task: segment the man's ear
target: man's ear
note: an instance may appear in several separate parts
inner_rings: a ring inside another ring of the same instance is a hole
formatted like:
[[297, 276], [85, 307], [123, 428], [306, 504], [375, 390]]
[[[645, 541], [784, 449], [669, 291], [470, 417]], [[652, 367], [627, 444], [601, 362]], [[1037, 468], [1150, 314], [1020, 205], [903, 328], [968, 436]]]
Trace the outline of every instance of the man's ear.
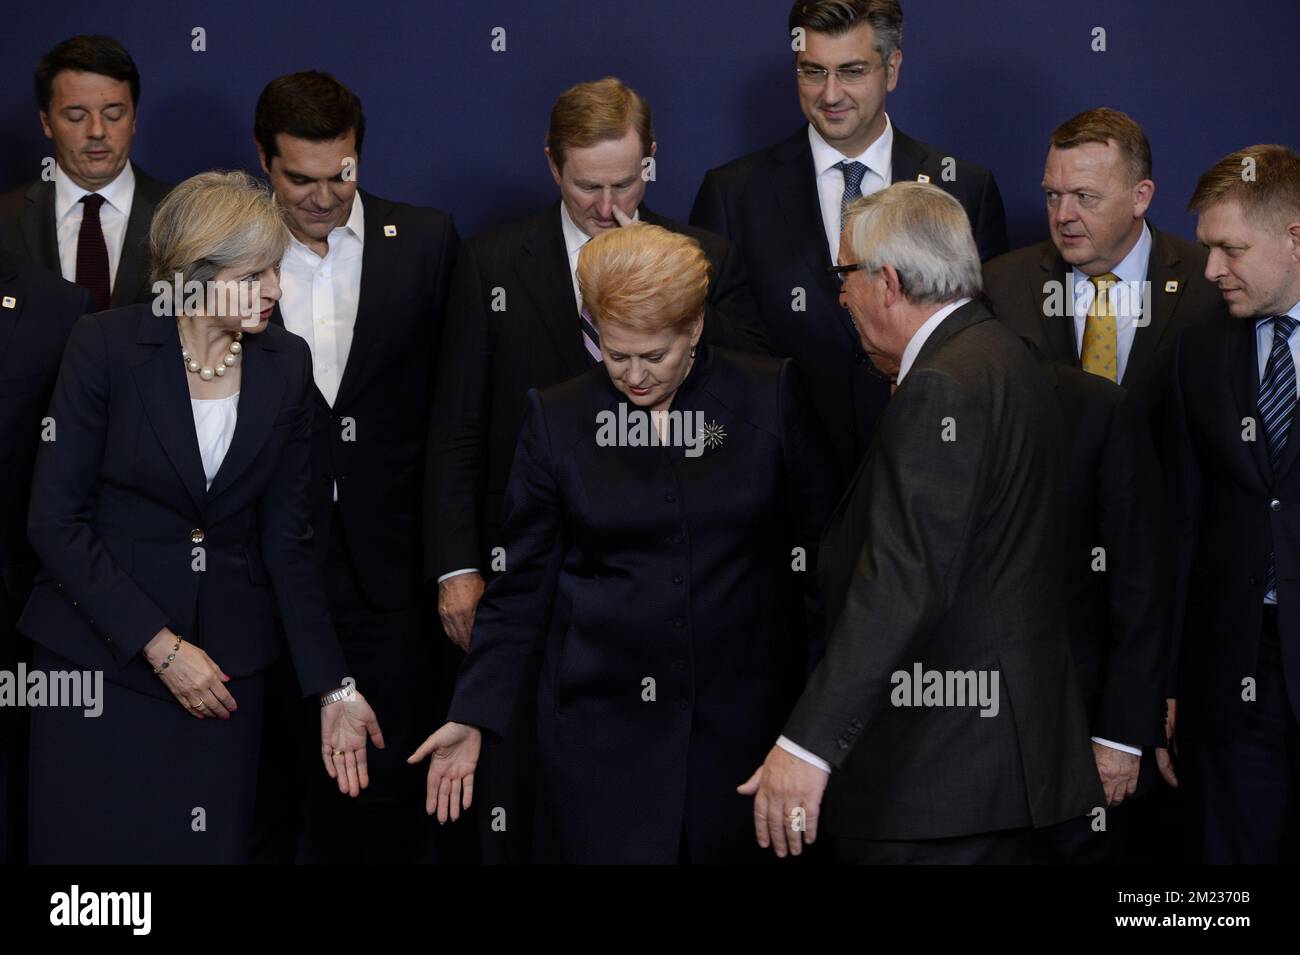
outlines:
[[39, 112], [39, 118], [43, 133], [47, 138], [52, 140], [54, 138], [52, 128], [49, 122], [49, 118], [47, 112], [43, 110]]
[[550, 147], [543, 147], [553, 179], [558, 187], [562, 181], [562, 176], [561, 171], [556, 162], [554, 156]]
[[902, 283], [897, 271], [892, 265], [886, 264], [880, 269], [880, 274], [884, 279], [885, 284], [884, 288], [885, 306], [892, 306], [898, 303], [903, 297]]
[[271, 174], [268, 161], [261, 143], [255, 143], [261, 168], [267, 176], [269, 178]]
[[895, 90], [901, 71], [901, 65], [903, 57], [903, 51], [900, 49], [895, 51], [886, 62], [887, 80], [886, 88], [887, 92], [891, 92]]
[[1155, 193], [1155, 183], [1149, 179], [1144, 179], [1137, 183], [1133, 190], [1134, 210], [1134, 218], [1143, 218], [1151, 204]]

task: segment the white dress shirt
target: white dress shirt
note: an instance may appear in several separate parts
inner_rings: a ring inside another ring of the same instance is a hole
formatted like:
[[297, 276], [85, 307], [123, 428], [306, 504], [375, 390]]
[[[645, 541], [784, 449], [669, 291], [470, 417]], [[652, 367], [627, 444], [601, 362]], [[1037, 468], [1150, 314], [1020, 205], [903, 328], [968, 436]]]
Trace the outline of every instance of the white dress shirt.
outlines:
[[[1150, 230], [1144, 221], [1140, 236], [1134, 246], [1113, 271], [1122, 285], [1112, 286], [1108, 292], [1111, 313], [1117, 317], [1117, 374], [1119, 382], [1123, 382], [1129, 357], [1147, 297], [1144, 293], [1152, 242]], [[1070, 275], [1070, 286], [1074, 291], [1074, 304], [1073, 313], [1076, 336], [1076, 354], [1082, 354], [1082, 345], [1088, 312], [1094, 297], [1094, 288], [1085, 273], [1072, 269]]]
[[[1258, 369], [1261, 384], [1272, 348], [1274, 333], [1272, 316], [1256, 319], [1257, 353]], [[1297, 378], [1298, 396], [1300, 396], [1300, 335], [1293, 331], [1288, 341], [1289, 347], [1297, 368]], [[1267, 606], [1277, 604], [1275, 587], [1265, 595], [1264, 602]], [[1285, 314], [1300, 321], [1300, 301]], [[1259, 439], [1265, 439], [1260, 434]]]
[[364, 239], [364, 215], [361, 194], [354, 195], [350, 216], [344, 225], [333, 229], [327, 237], [328, 250], [324, 258], [293, 236], [281, 264], [281, 312], [286, 329], [306, 340], [312, 355], [314, 380], [323, 397], [332, 407], [335, 402], [353, 339], [360, 293]]
[[[110, 292], [116, 288], [116, 279], [134, 195], [135, 181], [132, 164], [128, 161], [115, 179], [96, 192], [106, 200], [100, 209], [100, 220], [108, 256], [110, 283]], [[68, 281], [75, 282], [78, 240], [85, 207], [80, 199], [92, 192], [79, 186], [56, 164], [54, 176], [56, 239], [58, 248], [61, 274]]]
[[811, 123], [808, 127], [820, 207], [832, 263], [837, 260], [841, 230], [841, 206], [845, 183], [844, 171], [834, 167], [844, 160], [860, 162], [868, 168], [860, 187], [861, 195], [869, 195], [888, 187], [892, 180], [892, 153], [894, 134], [891, 121], [886, 113], [886, 128], [879, 137], [858, 156], [846, 156], [825, 141]]
[[206, 483], [206, 488], [210, 490], [213, 481], [230, 446], [236, 426], [239, 392], [230, 396], [216, 399], [191, 399], [192, 412]]

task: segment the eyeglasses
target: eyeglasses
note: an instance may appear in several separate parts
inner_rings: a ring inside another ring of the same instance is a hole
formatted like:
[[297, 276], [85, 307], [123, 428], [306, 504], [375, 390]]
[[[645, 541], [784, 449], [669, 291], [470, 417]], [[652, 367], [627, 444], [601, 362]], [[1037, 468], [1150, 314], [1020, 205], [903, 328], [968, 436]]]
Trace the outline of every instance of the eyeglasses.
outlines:
[[847, 274], [859, 270], [863, 270], [867, 267], [861, 263], [833, 266], [827, 269], [828, 274], [837, 277], [840, 281], [842, 285], [845, 282]]
[[885, 65], [883, 62], [872, 66], [856, 65], [838, 68], [832, 71], [821, 67], [796, 67], [795, 72], [800, 83], [809, 86], [820, 86], [825, 84], [830, 73], [834, 73], [841, 84], [848, 86], [862, 85], [873, 71]]

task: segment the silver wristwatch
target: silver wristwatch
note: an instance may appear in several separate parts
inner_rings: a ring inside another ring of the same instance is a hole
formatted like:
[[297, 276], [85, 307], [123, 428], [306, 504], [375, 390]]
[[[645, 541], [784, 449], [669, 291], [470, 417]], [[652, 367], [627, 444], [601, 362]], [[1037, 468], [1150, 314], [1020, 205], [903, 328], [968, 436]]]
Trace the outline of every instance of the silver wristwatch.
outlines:
[[323, 708], [333, 703], [352, 697], [355, 691], [355, 684], [349, 683], [322, 695], [320, 699], [320, 705]]

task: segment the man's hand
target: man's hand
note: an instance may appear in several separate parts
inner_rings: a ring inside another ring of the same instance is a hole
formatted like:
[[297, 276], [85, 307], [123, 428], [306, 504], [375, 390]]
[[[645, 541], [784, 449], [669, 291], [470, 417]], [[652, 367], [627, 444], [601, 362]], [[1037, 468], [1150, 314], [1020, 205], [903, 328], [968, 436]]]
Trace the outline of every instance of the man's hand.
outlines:
[[484, 579], [477, 571], [448, 578], [438, 585], [438, 612], [447, 636], [463, 651], [468, 651], [476, 609], [485, 589]]
[[830, 774], [774, 745], [761, 767], [737, 791], [742, 795], [754, 795], [754, 820], [757, 842], [763, 848], [772, 847], [779, 858], [787, 854], [800, 855], [804, 842], [811, 844], [815, 841], [821, 802]]
[[1156, 754], [1157, 768], [1164, 779], [1171, 787], [1178, 788], [1179, 784], [1171, 755], [1177, 755], [1178, 751], [1176, 735], [1176, 699], [1170, 697], [1167, 701], [1166, 722], [1166, 736], [1169, 744], [1168, 748], [1156, 748]]
[[615, 204], [612, 208], [614, 217], [620, 227], [626, 227], [632, 225], [639, 224], [640, 220], [630, 217]]
[[1103, 787], [1107, 806], [1117, 806], [1134, 793], [1136, 788], [1140, 765], [1140, 757], [1093, 741], [1092, 746], [1096, 765]]

